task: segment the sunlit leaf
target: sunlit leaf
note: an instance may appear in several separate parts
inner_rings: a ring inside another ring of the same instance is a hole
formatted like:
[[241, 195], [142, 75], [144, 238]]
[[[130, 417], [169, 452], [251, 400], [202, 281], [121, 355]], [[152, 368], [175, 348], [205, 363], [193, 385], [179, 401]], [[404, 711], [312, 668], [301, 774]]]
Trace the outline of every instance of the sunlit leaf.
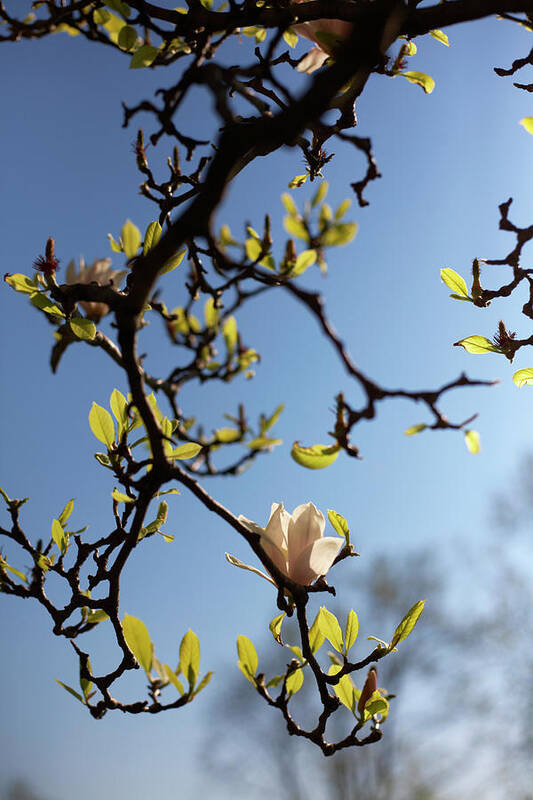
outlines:
[[254, 646], [250, 639], [242, 634], [237, 637], [237, 648], [239, 660], [238, 665], [241, 670], [247, 679], [254, 684], [255, 684], [254, 678], [258, 667], [258, 657]]
[[347, 654], [357, 639], [359, 628], [359, 624], [357, 614], [351, 609], [348, 615], [345, 632], [345, 654]]
[[290, 271], [290, 276], [293, 277], [301, 275], [311, 266], [317, 261], [317, 252], [313, 249], [308, 249], [301, 252], [297, 257], [294, 267]]
[[320, 610], [317, 614], [309, 632], [309, 640], [311, 651], [314, 653], [318, 651], [322, 645], [325, 639], [325, 637], [320, 628], [319, 622]]
[[323, 605], [320, 609], [318, 616], [318, 625], [321, 632], [324, 636], [338, 652], [342, 652], [343, 648], [343, 641], [342, 632], [338, 621], [335, 615], [326, 608]]
[[151, 45], [142, 45], [133, 55], [129, 67], [131, 69], [136, 69], [150, 66], [158, 55], [159, 49]]
[[18, 273], [13, 274], [6, 274], [4, 277], [5, 282], [15, 290], [15, 291], [32, 295], [36, 290], [36, 285], [28, 276]]
[[520, 120], [520, 123], [524, 128], [527, 132], [533, 135], [533, 117], [525, 117]]
[[298, 175], [291, 179], [288, 184], [288, 188], [298, 188], [304, 184], [307, 180], [309, 176], [309, 173], [305, 173], [307, 174]]
[[420, 423], [422, 424], [417, 424], [410, 427], [404, 431], [404, 435], [410, 436], [415, 435], [421, 432], [427, 428], [428, 427], [426, 424]]
[[184, 687], [171, 667], [166, 663], [163, 668], [166, 676], [169, 681], [178, 691], [181, 697], [185, 692]]
[[278, 438], [272, 438], [265, 436], [259, 436], [247, 442], [247, 447], [252, 450], [262, 450], [272, 448], [275, 446], [282, 444], [282, 440]]
[[54, 519], [52, 523], [51, 530], [51, 536], [54, 542], [57, 546], [61, 553], [64, 554], [66, 551], [68, 543], [68, 534], [64, 530], [62, 525], [58, 520]]
[[467, 448], [472, 454], [476, 454], [480, 452], [481, 446], [480, 440], [480, 436], [478, 432], [474, 430], [465, 430], [465, 443]]
[[322, 242], [323, 246], [338, 246], [347, 244], [352, 241], [356, 234], [358, 229], [357, 223], [336, 223], [330, 228], [325, 233], [322, 237]]
[[70, 499], [66, 504], [58, 518], [59, 523], [64, 526], [70, 517], [72, 513], [74, 506], [74, 499]]
[[112, 498], [117, 502], [122, 502], [130, 504], [135, 503], [136, 499], [128, 496], [122, 492], [115, 488], [114, 488], [112, 492]]
[[281, 645], [283, 645], [283, 642], [281, 638], [281, 629], [283, 620], [286, 615], [284, 611], [283, 613], [275, 617], [269, 624], [269, 628], [275, 640]]
[[514, 382], [519, 388], [524, 385], [533, 384], [533, 368], [525, 368], [521, 369], [514, 373], [513, 378]]
[[94, 402], [93, 403], [89, 415], [89, 424], [93, 433], [98, 440], [107, 445], [108, 449], [111, 449], [113, 445], [115, 432], [112, 418], [108, 411]]
[[337, 458], [341, 449], [339, 445], [330, 446], [317, 444], [309, 447], [302, 446], [299, 442], [294, 442], [291, 452], [292, 457], [299, 465], [312, 469], [322, 469], [332, 464]]
[[288, 47], [294, 48], [298, 41], [298, 35], [291, 29], [293, 28], [289, 28], [283, 32], [283, 37], [284, 41], [290, 46]]
[[469, 298], [467, 286], [465, 280], [457, 272], [450, 268], [443, 268], [440, 272], [440, 276], [443, 282], [456, 294], [465, 298]]
[[137, 255], [141, 242], [141, 235], [139, 230], [135, 224], [134, 224], [128, 219], [123, 226], [121, 232], [121, 238], [123, 245], [123, 249], [128, 259], [130, 259]]
[[237, 324], [234, 316], [229, 316], [222, 325], [222, 331], [229, 356], [233, 353], [237, 344]]
[[143, 246], [143, 254], [145, 255], [157, 245], [160, 239], [162, 231], [160, 223], [156, 220], [149, 224], [145, 232]]
[[147, 674], [151, 671], [153, 648], [147, 627], [140, 619], [125, 613], [122, 621], [122, 625], [125, 641], [138, 662]]
[[190, 628], [182, 639], [179, 650], [180, 664], [180, 671], [185, 676], [189, 683], [191, 689], [195, 686], [199, 671], [201, 654], [199, 641], [197, 636]]
[[285, 684], [288, 696], [292, 696], [300, 690], [302, 686], [304, 681], [303, 671], [300, 667], [291, 673], [287, 678]]
[[86, 704], [84, 698], [75, 690], [66, 684], [61, 681], [57, 679], [55, 679], [58, 684], [77, 699], [83, 704], [85, 705]]
[[181, 460], [193, 458], [201, 451], [203, 445], [193, 442], [189, 442], [182, 445], [171, 451], [169, 455], [170, 459], [176, 459]]
[[446, 46], [450, 45], [448, 37], [442, 30], [435, 29], [435, 30], [430, 31], [430, 35], [435, 39], [441, 43]]
[[169, 259], [161, 270], [159, 274], [162, 275], [169, 273], [180, 265], [187, 251], [186, 248], [184, 248]]
[[34, 294], [30, 295], [30, 300], [32, 304], [49, 315], [65, 318], [65, 315], [61, 308], [54, 303], [45, 295], [35, 291]]
[[96, 326], [91, 320], [81, 317], [71, 317], [69, 324], [72, 331], [79, 339], [93, 341], [96, 335]]
[[429, 94], [433, 92], [435, 86], [435, 82], [432, 77], [422, 72], [409, 71], [400, 73], [399, 74], [406, 78], [410, 82], [419, 86], [423, 89], [425, 93]]
[[[332, 685], [333, 690], [343, 705], [353, 713], [355, 709], [356, 699], [353, 683], [348, 675], [344, 675], [340, 679], [338, 683]], [[336, 664], [332, 664], [329, 669], [329, 675], [333, 675], [338, 673], [342, 667]]]
[[389, 646], [391, 649], [409, 636], [417, 622], [424, 608], [425, 601], [417, 601], [409, 610], [397, 627], [395, 631]]
[[304, 222], [299, 217], [293, 216], [286, 216], [284, 219], [284, 226], [287, 232], [292, 235], [309, 243], [310, 238]]
[[468, 352], [473, 354], [502, 353], [502, 349], [485, 337], [480, 335], [473, 335], [454, 343], [454, 346], [462, 346]]
[[338, 534], [346, 539], [348, 544], [351, 541], [349, 536], [350, 530], [347, 522], [345, 518], [339, 513], [333, 510], [328, 510], [328, 518], [331, 524], [335, 530]]

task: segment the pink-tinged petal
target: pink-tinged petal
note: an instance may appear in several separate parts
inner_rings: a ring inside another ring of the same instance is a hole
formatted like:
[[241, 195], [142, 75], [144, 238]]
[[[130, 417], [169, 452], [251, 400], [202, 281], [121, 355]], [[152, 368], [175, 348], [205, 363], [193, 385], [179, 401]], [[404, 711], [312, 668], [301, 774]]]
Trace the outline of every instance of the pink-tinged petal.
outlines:
[[325, 537], [310, 543], [307, 548], [303, 551], [295, 561], [290, 563], [289, 576], [295, 582], [305, 586], [309, 585], [322, 575], [326, 575], [344, 544], [344, 540], [339, 537]]
[[271, 514], [263, 535], [267, 539], [276, 547], [280, 550], [286, 552], [287, 548], [287, 543], [288, 533], [291, 517], [284, 507], [282, 502], [279, 504], [273, 504], [271, 510]]
[[303, 550], [307, 548], [309, 544], [322, 537], [325, 529], [325, 519], [322, 513], [310, 502], [296, 507], [291, 516], [288, 529], [288, 551], [289, 565], [296, 561]]
[[320, 68], [330, 56], [319, 47], [315, 46], [302, 58], [297, 67], [298, 72], [310, 74]]
[[260, 541], [261, 546], [264, 551], [270, 558], [278, 569], [285, 575], [288, 575], [288, 567], [286, 555], [286, 551], [283, 551], [271, 542], [267, 537], [263, 535]]
[[238, 521], [251, 532], [260, 535], [260, 536], [264, 534], [264, 529], [256, 523], [248, 519], [241, 515], [238, 517]]

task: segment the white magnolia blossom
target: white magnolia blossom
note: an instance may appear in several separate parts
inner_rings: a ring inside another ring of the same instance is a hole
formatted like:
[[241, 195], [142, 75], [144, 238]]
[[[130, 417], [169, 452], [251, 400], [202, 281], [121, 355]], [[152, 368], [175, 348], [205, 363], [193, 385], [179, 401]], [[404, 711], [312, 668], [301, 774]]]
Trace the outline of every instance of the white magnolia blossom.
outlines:
[[[295, 33], [313, 42], [315, 45], [300, 61], [297, 68], [298, 72], [312, 73], [323, 65], [329, 56], [333, 55], [335, 43], [339, 45], [352, 33], [352, 23], [346, 21], [331, 19], [319, 19], [291, 26]], [[323, 34], [324, 38], [320, 38], [317, 34]], [[305, 0], [296, 0], [300, 2]]]
[[[324, 537], [325, 521], [324, 515], [311, 502], [296, 507], [291, 515], [287, 512], [282, 503], [272, 505], [269, 519], [266, 529], [240, 515], [238, 519], [248, 530], [259, 535], [261, 547], [281, 572], [294, 582], [306, 586], [327, 573], [344, 544], [344, 539], [339, 537]], [[260, 575], [276, 585], [270, 577], [226, 554], [228, 561], [236, 566], [250, 570]]]
[[[108, 258], [95, 260], [92, 265], [87, 266], [81, 256], [80, 262], [79, 272], [77, 272], [74, 260], [71, 260], [66, 269], [66, 283], [71, 284], [80, 283], [87, 284], [95, 282], [102, 286], [109, 286], [110, 284], [117, 289], [127, 271], [119, 271], [111, 269], [111, 259]], [[109, 313], [109, 308], [107, 304], [100, 302], [80, 301], [80, 305], [84, 310], [88, 318], [98, 323], [102, 317]]]

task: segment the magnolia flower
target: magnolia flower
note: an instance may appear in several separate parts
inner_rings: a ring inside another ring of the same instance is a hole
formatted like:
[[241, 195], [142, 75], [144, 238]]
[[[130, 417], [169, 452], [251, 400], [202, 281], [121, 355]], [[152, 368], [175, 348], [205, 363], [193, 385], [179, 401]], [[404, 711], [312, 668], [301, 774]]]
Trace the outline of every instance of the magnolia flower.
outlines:
[[[333, 55], [337, 48], [352, 32], [352, 23], [346, 21], [331, 19], [319, 19], [291, 26], [294, 32], [316, 44], [303, 58], [298, 65], [297, 70], [310, 74], [322, 66], [329, 56]], [[306, 0], [297, 0], [298, 3]]]
[[[78, 273], [73, 259], [66, 268], [66, 283], [71, 284], [79, 283], [86, 284], [95, 282], [102, 286], [107, 286], [111, 284], [116, 289], [127, 271], [118, 271], [110, 269], [111, 263], [111, 259], [107, 258], [94, 261], [92, 265], [86, 266], [82, 256]], [[109, 313], [109, 309], [108, 305], [102, 302], [84, 301], [80, 301], [80, 305], [84, 310], [88, 318], [98, 323], [102, 317]]]
[[[281, 572], [296, 583], [307, 586], [328, 572], [344, 543], [344, 539], [337, 537], [324, 537], [325, 519], [323, 514], [311, 502], [298, 506], [290, 515], [284, 508], [282, 503], [272, 505], [270, 517], [266, 529], [240, 515], [238, 519], [248, 530], [259, 535], [261, 547]], [[270, 577], [226, 554], [228, 561], [236, 566], [250, 570], [260, 575], [276, 585]]]

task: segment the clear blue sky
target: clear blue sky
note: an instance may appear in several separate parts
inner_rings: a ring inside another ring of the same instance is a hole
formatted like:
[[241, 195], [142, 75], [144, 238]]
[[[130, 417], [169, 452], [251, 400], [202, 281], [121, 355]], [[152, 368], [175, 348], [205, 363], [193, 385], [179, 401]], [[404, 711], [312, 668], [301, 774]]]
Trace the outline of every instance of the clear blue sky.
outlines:
[[[404, 80], [373, 76], [358, 106], [359, 134], [371, 136], [383, 178], [366, 190], [371, 206], [349, 212], [360, 228], [353, 245], [333, 252], [327, 280], [310, 270], [299, 283], [324, 291], [328, 312], [359, 365], [385, 386], [434, 388], [466, 371], [473, 377], [503, 379], [497, 388], [458, 391], [443, 402], [452, 419], [461, 420], [478, 410], [483, 449], [479, 456], [469, 455], [459, 434], [434, 433], [408, 439], [401, 431], [427, 419], [422, 408], [394, 400], [381, 407], [377, 421], [356, 429], [354, 439], [365, 459], [360, 462], [341, 457], [330, 470], [311, 472], [298, 467], [289, 457], [290, 443], [327, 441], [333, 396], [340, 390], [355, 400], [357, 393], [305, 311], [280, 292], [248, 306], [238, 318], [247, 343], [264, 355], [255, 379], [208, 391], [187, 388], [181, 404], [214, 428], [243, 399], [253, 419], [283, 402], [287, 407], [275, 430], [285, 443], [239, 479], [212, 480], [207, 488], [234, 512], [264, 523], [272, 501], [283, 501], [289, 509], [311, 499], [322, 509], [335, 508], [349, 519], [361, 557], [428, 544], [444, 551], [455, 535], [481, 531], [486, 501], [531, 443], [531, 389], [516, 390], [511, 380], [512, 370], [532, 365], [522, 353], [512, 368], [499, 356], [469, 356], [451, 343], [473, 333], [492, 335], [501, 316], [521, 336], [530, 335], [519, 312], [523, 297], [483, 311], [449, 299], [438, 270], [448, 265], [466, 276], [473, 257], [500, 257], [512, 247], [512, 237], [498, 231], [498, 204], [513, 195], [512, 217], [522, 226], [532, 223], [531, 164], [533, 141], [517, 122], [533, 113], [531, 97], [495, 75], [492, 66], [506, 66], [531, 47], [527, 30], [493, 20], [449, 29], [450, 49], [428, 37], [409, 67], [432, 74], [438, 85], [430, 97]], [[190, 706], [177, 712], [132, 718], [110, 713], [97, 724], [53, 680], [76, 684], [77, 661], [66, 642], [53, 637], [48, 619], [38, 606], [4, 597], [0, 628], [4, 645], [0, 679], [3, 691], [0, 757], [2, 776], [26, 776], [47, 800], [167, 798], [188, 797], [207, 785], [198, 774], [198, 751], [214, 696], [235, 669], [235, 638], [239, 632], [258, 639], [277, 609], [270, 586], [225, 564], [224, 550], [251, 561], [244, 544], [185, 492], [172, 499], [168, 528], [177, 537], [172, 545], [150, 540], [124, 572], [121, 609], [146, 621], [160, 659], [174, 663], [182, 634], [191, 626], [199, 635], [205, 668], [216, 670], [212, 685]], [[133, 104], [176, 77], [158, 71], [128, 70], [127, 59], [106, 48], [61, 34], [39, 42], [2, 45], [0, 52], [3, 86], [3, 202], [1, 247], [3, 271], [32, 273], [32, 262], [52, 234], [63, 266], [81, 255], [88, 261], [110, 255], [106, 233], [118, 234], [127, 217], [143, 230], [156, 214], [140, 195], [131, 147], [137, 129], [122, 130], [121, 100]], [[50, 523], [70, 497], [76, 497], [74, 521], [101, 535], [112, 522], [108, 475], [94, 461], [95, 442], [86, 420], [92, 401], [107, 405], [112, 388], [126, 389], [118, 369], [100, 353], [82, 345], [68, 351], [55, 377], [48, 366], [53, 331], [24, 298], [2, 287], [2, 485], [12, 497], [32, 496], [21, 517], [30, 538], [47, 537]], [[281, 247], [283, 210], [279, 198], [293, 175], [303, 172], [300, 154], [287, 150], [272, 159], [260, 159], [237, 178], [218, 217], [239, 234], [246, 219], [259, 228], [264, 212], [270, 210]], [[360, 178], [365, 164], [353, 151], [335, 142], [335, 157], [327, 169], [332, 206], [350, 195], [349, 182]], [[167, 374], [174, 355], [156, 319], [141, 343], [151, 373]], [[210, 136], [214, 123], [205, 94], [187, 110], [187, 132]], [[95, 635], [93, 664], [105, 670], [114, 656], [102, 627]], [[179, 304], [181, 271], [163, 279], [167, 306]], [[140, 696], [144, 681], [138, 672], [115, 691], [123, 698]], [[232, 61], [250, 54], [251, 40], [229, 46]], [[359, 565], [343, 564], [333, 580], [339, 589]], [[147, 153], [165, 170], [165, 141]], [[293, 192], [300, 205], [315, 187]], [[308, 78], [294, 74], [296, 92]]]

